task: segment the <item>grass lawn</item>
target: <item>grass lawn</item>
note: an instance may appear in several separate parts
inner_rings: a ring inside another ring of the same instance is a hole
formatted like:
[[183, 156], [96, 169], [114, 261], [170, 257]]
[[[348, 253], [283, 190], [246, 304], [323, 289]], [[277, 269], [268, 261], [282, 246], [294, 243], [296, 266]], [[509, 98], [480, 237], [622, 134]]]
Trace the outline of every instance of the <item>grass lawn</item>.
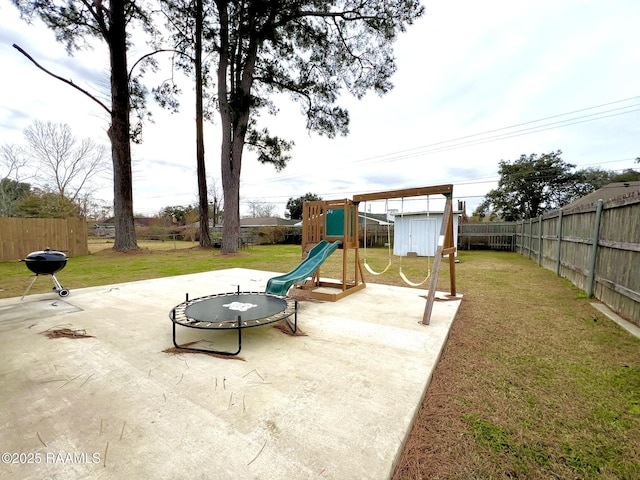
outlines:
[[[414, 427], [397, 467], [394, 479], [496, 479], [505, 478], [548, 479], [640, 479], [640, 341], [592, 308], [581, 290], [516, 253], [462, 251], [456, 270], [457, 287], [464, 299]], [[140, 243], [141, 251], [125, 253], [112, 252], [110, 243], [90, 244], [91, 256], [70, 258], [66, 268], [57, 275], [62, 284], [72, 292], [76, 288], [237, 267], [286, 273], [299, 263], [300, 246], [257, 246], [234, 255], [220, 255], [218, 250], [203, 250], [188, 242]], [[0, 298], [21, 296], [32, 277], [24, 264], [17, 262], [0, 263]], [[432, 262], [425, 258], [402, 259], [402, 270], [414, 283], [424, 278]], [[391, 269], [381, 276], [366, 274], [366, 282], [404, 285], [398, 274], [400, 260], [394, 257]], [[375, 270], [382, 271], [388, 262], [386, 249], [367, 249], [367, 261]], [[322, 276], [336, 277], [341, 268], [340, 250], [323, 265]], [[50, 291], [53, 283], [46, 276], [35, 283], [32, 293]], [[444, 261], [438, 288], [448, 290], [448, 264]]]
[[514, 479], [640, 479], [640, 341], [595, 310], [582, 292], [565, 280], [515, 253], [481, 252], [460, 252], [461, 263], [456, 270], [458, 287], [464, 298], [417, 420], [396, 471], [395, 479]]

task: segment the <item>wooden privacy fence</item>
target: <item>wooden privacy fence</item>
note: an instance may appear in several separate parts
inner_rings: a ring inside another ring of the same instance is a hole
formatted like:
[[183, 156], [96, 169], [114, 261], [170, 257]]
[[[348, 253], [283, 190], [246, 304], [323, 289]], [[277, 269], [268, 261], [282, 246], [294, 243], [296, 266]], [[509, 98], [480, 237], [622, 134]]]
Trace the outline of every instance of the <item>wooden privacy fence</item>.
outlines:
[[589, 297], [594, 296], [623, 316], [640, 325], [640, 198], [638, 194], [574, 208], [554, 211], [537, 218], [516, 222], [516, 251], [534, 260], [540, 265], [567, 279], [586, 292]]
[[23, 258], [31, 252], [50, 248], [54, 250], [63, 251], [67, 256], [72, 257], [89, 254], [87, 236], [87, 225], [85, 220], [72, 218], [64, 219], [17, 218], [0, 217], [0, 262], [15, 261]]
[[360, 245], [364, 247], [365, 235], [366, 237], [366, 247], [386, 247], [388, 243], [393, 244], [394, 236], [394, 225], [385, 226], [387, 225], [369, 224], [366, 227], [366, 233], [362, 222], [359, 229], [359, 237]]
[[469, 250], [482, 249], [515, 251], [515, 240], [516, 226], [515, 222], [487, 222], [477, 223], [460, 223], [458, 231], [458, 248]]

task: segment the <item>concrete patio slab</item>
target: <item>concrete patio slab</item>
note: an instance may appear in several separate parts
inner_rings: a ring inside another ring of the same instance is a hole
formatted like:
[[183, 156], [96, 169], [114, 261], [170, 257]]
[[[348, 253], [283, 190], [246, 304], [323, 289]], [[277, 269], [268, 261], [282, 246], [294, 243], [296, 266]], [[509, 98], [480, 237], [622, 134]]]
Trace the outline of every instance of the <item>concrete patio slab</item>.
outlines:
[[[10, 479], [234, 479], [388, 479], [419, 407], [461, 300], [435, 302], [430, 326], [420, 324], [425, 305], [424, 290], [369, 284], [367, 288], [335, 303], [301, 302], [297, 324], [308, 336], [288, 336], [270, 325], [244, 330], [240, 360], [197, 354], [170, 354], [163, 351], [173, 346], [169, 311], [189, 294], [190, 298], [230, 291], [263, 291], [273, 273], [241, 269], [219, 271], [75, 290], [63, 300], [52, 293], [0, 300], [0, 477]], [[219, 348], [233, 347], [234, 333], [178, 328], [179, 342], [203, 339]], [[50, 339], [42, 333], [55, 328], [68, 328], [87, 337]]]

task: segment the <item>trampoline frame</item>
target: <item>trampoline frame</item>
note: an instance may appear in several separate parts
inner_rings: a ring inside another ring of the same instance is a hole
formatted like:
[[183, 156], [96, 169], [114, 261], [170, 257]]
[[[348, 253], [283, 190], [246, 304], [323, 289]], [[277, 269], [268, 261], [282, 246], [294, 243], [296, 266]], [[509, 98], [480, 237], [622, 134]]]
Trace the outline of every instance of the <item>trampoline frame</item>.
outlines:
[[[242, 329], [247, 328], [262, 326], [284, 320], [294, 333], [297, 331], [297, 322], [298, 302], [291, 297], [276, 295], [264, 292], [241, 292], [239, 286], [236, 292], [221, 293], [200, 297], [190, 300], [187, 292], [185, 301], [172, 309], [169, 314], [173, 329], [173, 343], [176, 348], [193, 351], [231, 356], [239, 355], [242, 347]], [[212, 298], [227, 297], [242, 300], [242, 296], [255, 296], [257, 295], [280, 299], [286, 302], [284, 310], [269, 316], [257, 319], [242, 320], [242, 313], [238, 314], [235, 320], [214, 321], [193, 319], [187, 316], [186, 311], [189, 306]], [[176, 325], [192, 328], [210, 330], [235, 330], [237, 334], [237, 351], [233, 352], [209, 349], [196, 348], [178, 344], [176, 337]], [[293, 325], [290, 320], [292, 315], [294, 318]]]

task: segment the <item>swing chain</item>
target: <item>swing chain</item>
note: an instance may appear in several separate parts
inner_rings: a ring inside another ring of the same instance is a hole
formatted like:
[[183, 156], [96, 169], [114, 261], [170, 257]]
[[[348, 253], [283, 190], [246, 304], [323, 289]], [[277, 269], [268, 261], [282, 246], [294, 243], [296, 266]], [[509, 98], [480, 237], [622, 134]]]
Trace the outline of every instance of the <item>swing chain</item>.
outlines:
[[[373, 275], [380, 275], [388, 271], [392, 264], [392, 260], [390, 227], [390, 223], [387, 218], [387, 228], [388, 262], [386, 266], [383, 271], [379, 272], [374, 271], [369, 265], [367, 261], [367, 203], [365, 200], [364, 225], [364, 259], [363, 264], [366, 269]], [[385, 201], [385, 210], [388, 216], [388, 198]]]
[[[422, 285], [430, 278], [431, 274], [431, 261], [429, 256], [427, 255], [428, 266], [427, 270], [427, 274], [425, 278], [419, 282], [413, 282], [408, 279], [404, 273], [402, 269], [402, 252], [398, 252], [401, 253], [400, 258], [399, 274], [404, 282], [411, 286], [417, 287]], [[404, 225], [404, 196], [401, 199], [401, 217]], [[427, 219], [430, 216], [429, 195], [427, 195]], [[426, 252], [427, 254], [430, 252]]]

